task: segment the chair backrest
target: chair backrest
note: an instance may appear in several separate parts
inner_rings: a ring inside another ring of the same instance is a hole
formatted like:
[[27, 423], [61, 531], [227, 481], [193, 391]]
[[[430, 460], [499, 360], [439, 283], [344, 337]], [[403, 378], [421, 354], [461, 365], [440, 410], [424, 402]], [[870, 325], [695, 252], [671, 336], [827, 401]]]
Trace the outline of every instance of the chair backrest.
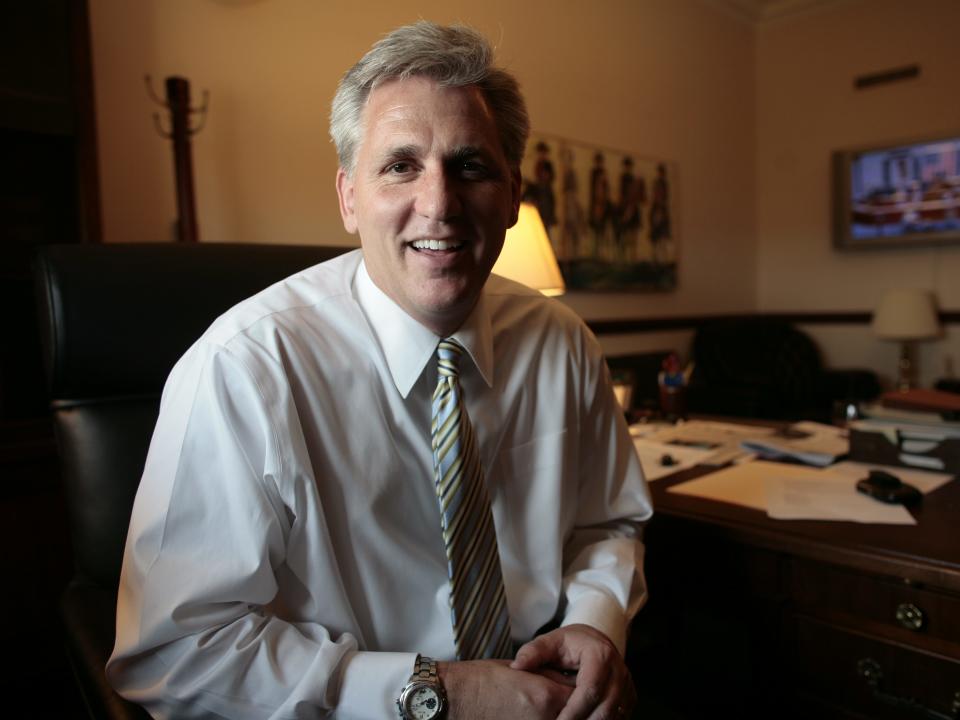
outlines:
[[712, 321], [700, 327], [694, 336], [691, 353], [694, 367], [688, 400], [691, 411], [773, 419], [788, 419], [801, 414], [819, 402], [822, 389], [823, 366], [817, 347], [809, 337], [786, 321], [778, 318], [753, 317]]
[[242, 299], [295, 272], [345, 252], [343, 247], [173, 243], [155, 244], [45, 246], [39, 250], [37, 264], [41, 333], [69, 516], [77, 580], [116, 589], [130, 513], [158, 411], [161, 390], [172, 365], [217, 316]]

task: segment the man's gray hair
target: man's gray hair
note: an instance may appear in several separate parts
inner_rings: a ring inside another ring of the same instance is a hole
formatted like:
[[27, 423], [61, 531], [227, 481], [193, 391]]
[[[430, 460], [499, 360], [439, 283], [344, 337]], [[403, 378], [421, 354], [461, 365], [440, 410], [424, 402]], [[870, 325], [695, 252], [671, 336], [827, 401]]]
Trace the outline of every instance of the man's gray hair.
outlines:
[[330, 118], [330, 135], [337, 149], [340, 166], [352, 176], [362, 132], [362, 112], [371, 90], [390, 80], [425, 76], [446, 87], [476, 86], [482, 93], [494, 117], [505, 157], [510, 167], [519, 167], [529, 133], [529, 121], [524, 100], [515, 78], [504, 70], [493, 66], [493, 51], [487, 40], [477, 31], [465, 26], [442, 26], [425, 20], [396, 29], [375, 44], [366, 55], [343, 76], [333, 100]]

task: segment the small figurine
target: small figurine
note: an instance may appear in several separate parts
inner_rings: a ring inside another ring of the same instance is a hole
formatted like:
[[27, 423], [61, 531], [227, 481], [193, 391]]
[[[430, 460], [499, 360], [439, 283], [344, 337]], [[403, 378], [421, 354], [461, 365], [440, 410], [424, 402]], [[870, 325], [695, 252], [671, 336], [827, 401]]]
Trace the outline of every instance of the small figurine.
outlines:
[[671, 352], [663, 360], [661, 370], [658, 374], [658, 381], [660, 392], [660, 409], [663, 416], [671, 422], [686, 417], [685, 389], [692, 371], [692, 364], [681, 370], [680, 359], [676, 353]]

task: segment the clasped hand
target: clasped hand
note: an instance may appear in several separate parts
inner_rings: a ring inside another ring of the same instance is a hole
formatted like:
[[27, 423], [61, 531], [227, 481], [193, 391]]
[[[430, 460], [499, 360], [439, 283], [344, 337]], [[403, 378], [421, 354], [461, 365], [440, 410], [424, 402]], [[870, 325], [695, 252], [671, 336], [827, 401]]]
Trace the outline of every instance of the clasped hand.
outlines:
[[604, 634], [586, 625], [569, 625], [540, 636], [522, 646], [513, 661], [475, 661], [440, 663], [438, 669], [450, 700], [450, 720], [499, 720], [506, 717], [530, 719], [583, 720], [622, 720], [630, 716], [637, 699], [632, 680], [618, 649]]

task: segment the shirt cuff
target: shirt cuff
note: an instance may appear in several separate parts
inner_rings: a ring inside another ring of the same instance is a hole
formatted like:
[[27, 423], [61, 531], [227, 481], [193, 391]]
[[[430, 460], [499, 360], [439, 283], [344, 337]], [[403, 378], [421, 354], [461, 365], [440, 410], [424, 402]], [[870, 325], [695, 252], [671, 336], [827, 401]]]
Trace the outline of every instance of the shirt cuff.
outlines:
[[335, 716], [340, 720], [369, 720], [373, 718], [388, 718], [396, 716], [396, 701], [413, 672], [417, 655], [413, 653], [367, 652], [356, 652], [346, 658], [341, 677], [340, 690]]
[[623, 608], [615, 601], [603, 593], [593, 592], [581, 595], [575, 602], [570, 604], [561, 625], [584, 624], [593, 627], [606, 635], [614, 644], [622, 656], [625, 652], [627, 629], [627, 620]]

